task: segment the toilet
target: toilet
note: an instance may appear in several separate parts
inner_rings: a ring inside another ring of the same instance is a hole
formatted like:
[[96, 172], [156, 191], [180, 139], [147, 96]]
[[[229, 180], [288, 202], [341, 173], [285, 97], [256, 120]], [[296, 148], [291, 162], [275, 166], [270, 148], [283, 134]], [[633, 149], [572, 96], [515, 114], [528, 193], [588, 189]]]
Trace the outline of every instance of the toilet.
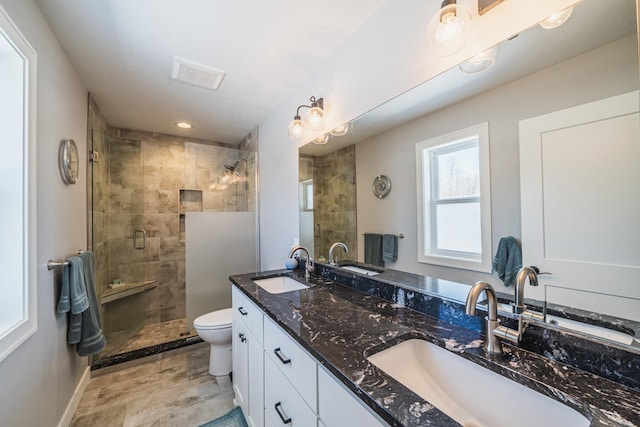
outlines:
[[210, 344], [209, 374], [215, 376], [222, 376], [229, 375], [232, 369], [232, 308], [227, 308], [208, 313], [200, 316], [195, 319], [193, 323], [195, 329], [197, 333], [202, 339], [202, 340]]

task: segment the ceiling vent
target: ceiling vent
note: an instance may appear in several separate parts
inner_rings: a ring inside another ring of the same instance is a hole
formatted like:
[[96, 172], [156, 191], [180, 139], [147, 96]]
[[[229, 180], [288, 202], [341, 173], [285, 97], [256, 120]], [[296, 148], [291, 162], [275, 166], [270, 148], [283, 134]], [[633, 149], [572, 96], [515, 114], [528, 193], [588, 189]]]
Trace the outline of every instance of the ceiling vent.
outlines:
[[175, 56], [173, 58], [170, 77], [179, 81], [208, 89], [217, 90], [226, 75], [226, 72], [221, 70], [191, 61]]

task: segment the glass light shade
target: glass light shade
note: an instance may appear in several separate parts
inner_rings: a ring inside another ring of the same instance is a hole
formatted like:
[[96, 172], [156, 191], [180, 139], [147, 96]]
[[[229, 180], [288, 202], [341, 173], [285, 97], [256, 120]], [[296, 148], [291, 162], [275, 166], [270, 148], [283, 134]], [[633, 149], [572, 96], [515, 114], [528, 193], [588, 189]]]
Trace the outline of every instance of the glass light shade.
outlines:
[[499, 45], [494, 46], [494, 47], [484, 51], [474, 56], [468, 60], [460, 64], [459, 65], [460, 70], [465, 73], [471, 74], [476, 73], [487, 70], [495, 64], [496, 59], [499, 52]]
[[320, 136], [319, 136], [311, 141], [315, 144], [317, 144], [321, 145], [327, 143], [329, 139], [329, 134], [324, 134]]
[[438, 56], [449, 56], [454, 54], [461, 50], [465, 45], [471, 29], [471, 23], [472, 17], [470, 11], [465, 7], [454, 3], [446, 6], [439, 11], [431, 20], [427, 30], [428, 44], [433, 53]]
[[304, 134], [305, 130], [305, 126], [299, 116], [295, 116], [294, 119], [290, 123], [288, 127], [288, 131], [290, 138], [296, 140], [301, 138]]
[[343, 136], [347, 134], [349, 130], [349, 126], [350, 124], [351, 123], [347, 122], [331, 130], [330, 133], [333, 136]]
[[565, 23], [569, 18], [572, 14], [574, 8], [575, 7], [571, 6], [556, 13], [555, 13], [542, 21], [539, 24], [542, 28], [547, 29], [553, 29], [558, 27]]
[[324, 127], [324, 114], [323, 110], [319, 107], [315, 106], [315, 107], [310, 108], [305, 117], [306, 123], [309, 130], [322, 130]]

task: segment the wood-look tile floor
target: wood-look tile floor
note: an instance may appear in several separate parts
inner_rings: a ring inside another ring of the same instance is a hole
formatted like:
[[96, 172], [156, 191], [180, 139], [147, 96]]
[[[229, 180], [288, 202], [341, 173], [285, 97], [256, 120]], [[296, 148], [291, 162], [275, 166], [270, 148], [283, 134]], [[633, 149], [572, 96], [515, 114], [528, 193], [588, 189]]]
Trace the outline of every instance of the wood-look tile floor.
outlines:
[[76, 427], [148, 426], [161, 427], [183, 427], [198, 426], [224, 414], [233, 408], [233, 393], [231, 380], [228, 376], [216, 377], [208, 375], [209, 346], [205, 343], [200, 343], [177, 350], [127, 363], [125, 368], [115, 366], [94, 371], [70, 425]]

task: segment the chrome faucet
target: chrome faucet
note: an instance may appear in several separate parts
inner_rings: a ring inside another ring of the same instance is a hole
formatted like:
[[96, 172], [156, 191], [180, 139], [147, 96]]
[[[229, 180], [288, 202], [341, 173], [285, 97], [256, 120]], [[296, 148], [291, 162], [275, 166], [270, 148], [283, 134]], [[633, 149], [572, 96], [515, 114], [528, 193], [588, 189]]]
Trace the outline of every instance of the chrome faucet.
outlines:
[[[520, 269], [516, 276], [515, 299], [513, 306], [513, 313], [518, 314], [522, 316], [544, 321], [545, 319], [545, 314], [539, 315], [541, 314], [529, 311], [524, 303], [524, 292], [525, 284], [528, 277], [530, 286], [538, 286], [538, 274], [551, 274], [546, 272], [541, 273], [537, 267], [533, 266], [525, 266]], [[545, 308], [546, 306], [546, 297], [545, 299]]]
[[307, 282], [310, 278], [310, 275], [314, 268], [313, 261], [307, 248], [303, 246], [296, 246], [291, 249], [288, 257], [292, 259], [297, 251], [301, 251], [305, 252], [307, 256], [305, 266], [305, 279]]
[[333, 243], [329, 249], [329, 255], [328, 253], [329, 262], [332, 266], [337, 264], [337, 260], [334, 259], [334, 257], [333, 252], [336, 247], [342, 247], [345, 253], [348, 253], [348, 249], [345, 243], [339, 242], [335, 242], [337, 243]]
[[467, 297], [465, 310], [467, 315], [475, 315], [477, 302], [480, 295], [484, 290], [488, 303], [488, 312], [485, 318], [486, 324], [486, 339], [483, 348], [487, 354], [494, 355], [498, 355], [503, 353], [501, 340], [505, 339], [515, 344], [519, 342], [521, 327], [521, 319], [519, 315], [519, 325], [517, 331], [500, 325], [500, 321], [497, 316], [497, 298], [493, 288], [488, 282], [479, 281], [474, 284]]

